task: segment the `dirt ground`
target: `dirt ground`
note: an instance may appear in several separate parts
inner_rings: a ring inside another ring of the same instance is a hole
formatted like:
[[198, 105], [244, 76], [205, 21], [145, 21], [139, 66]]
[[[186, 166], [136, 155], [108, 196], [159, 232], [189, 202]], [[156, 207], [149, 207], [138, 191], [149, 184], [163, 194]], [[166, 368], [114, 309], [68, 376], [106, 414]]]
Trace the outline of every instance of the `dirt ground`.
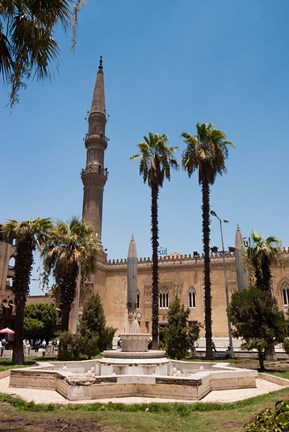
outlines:
[[47, 418], [42, 414], [18, 414], [11, 412], [8, 406], [6, 407], [2, 405], [0, 408], [0, 431], [5, 432], [51, 432], [121, 432], [121, 428], [102, 425], [98, 420], [92, 418], [88, 419], [71, 418], [67, 415], [51, 415]]

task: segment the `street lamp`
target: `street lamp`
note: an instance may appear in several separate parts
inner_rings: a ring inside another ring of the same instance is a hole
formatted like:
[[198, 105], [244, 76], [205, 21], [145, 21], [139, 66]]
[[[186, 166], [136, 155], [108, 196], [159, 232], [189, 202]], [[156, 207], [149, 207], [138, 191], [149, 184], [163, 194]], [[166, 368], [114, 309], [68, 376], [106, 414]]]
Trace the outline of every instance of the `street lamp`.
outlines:
[[[213, 209], [212, 211], [211, 209], [210, 214], [218, 219], [220, 224], [220, 229], [222, 248], [223, 266], [224, 280], [226, 299], [226, 306], [228, 311], [229, 303], [229, 294], [227, 281], [226, 270], [226, 263], [225, 259], [224, 242], [223, 237], [222, 222], [227, 223], [229, 223], [229, 220], [227, 219], [222, 220]], [[234, 351], [232, 335], [231, 328], [231, 323], [229, 317], [228, 318], [228, 332], [230, 351], [230, 357], [234, 359]]]

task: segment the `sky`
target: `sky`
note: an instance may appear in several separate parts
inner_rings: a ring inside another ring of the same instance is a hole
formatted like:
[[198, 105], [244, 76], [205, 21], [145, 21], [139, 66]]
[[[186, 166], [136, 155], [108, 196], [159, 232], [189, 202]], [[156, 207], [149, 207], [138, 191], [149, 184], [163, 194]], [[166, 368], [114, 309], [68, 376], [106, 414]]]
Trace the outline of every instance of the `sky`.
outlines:
[[[226, 164], [228, 173], [218, 177], [211, 189], [211, 207], [221, 218], [230, 220], [223, 227], [225, 248], [234, 244], [237, 224], [246, 238], [254, 230], [266, 237], [274, 235], [280, 238], [285, 246], [289, 246], [288, 218], [289, 208], [287, 180], [289, 154], [288, 137], [289, 111], [289, 26], [289, 0], [149, 0], [88, 0], [86, 6], [80, 11], [76, 49], [71, 51], [71, 32], [58, 29], [55, 36], [60, 48], [59, 64], [52, 80], [43, 82], [33, 81], [20, 94], [20, 102], [11, 109], [7, 89], [1, 81], [0, 114], [1, 168], [0, 173], [1, 196], [0, 224], [10, 219], [22, 220], [40, 217], [68, 220], [73, 216], [81, 217], [83, 193], [80, 171], [85, 167], [86, 153], [83, 139], [88, 130], [87, 113], [90, 109], [100, 54], [103, 58], [107, 114], [106, 134], [110, 141], [104, 157], [109, 176], [104, 193], [102, 241], [110, 259], [126, 258], [130, 239], [134, 234], [139, 257], [151, 257], [150, 206], [150, 189], [139, 174], [139, 162], [128, 158], [138, 150], [137, 145], [150, 131], [169, 135], [168, 145], [180, 147], [176, 155], [180, 161], [185, 145], [180, 136], [183, 131], [195, 135], [197, 123], [213, 123], [216, 128], [223, 130], [234, 144]], [[159, 243], [169, 253], [187, 254], [202, 250], [201, 190], [196, 172], [190, 179], [184, 171], [172, 172], [171, 182], [165, 181], [159, 195]], [[221, 246], [219, 221], [211, 218], [211, 245]], [[32, 280], [31, 295], [40, 292], [38, 282]], [[36, 265], [33, 279], [37, 278]]]

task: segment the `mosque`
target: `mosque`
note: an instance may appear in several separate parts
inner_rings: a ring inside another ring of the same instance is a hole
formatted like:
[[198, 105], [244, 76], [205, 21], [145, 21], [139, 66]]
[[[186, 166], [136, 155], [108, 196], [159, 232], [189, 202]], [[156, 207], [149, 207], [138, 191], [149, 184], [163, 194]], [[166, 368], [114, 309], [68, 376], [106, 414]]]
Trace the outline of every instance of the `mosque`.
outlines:
[[[86, 156], [86, 166], [81, 172], [83, 187], [83, 220], [90, 224], [101, 241], [102, 235], [102, 223], [104, 188], [108, 178], [108, 171], [104, 163], [105, 153], [108, 143], [105, 132], [107, 116], [106, 117], [103, 64], [100, 58], [90, 112], [88, 116], [88, 131], [85, 138]], [[170, 303], [177, 295], [190, 311], [189, 321], [204, 323], [204, 313], [203, 256], [197, 252], [185, 256], [175, 252], [167, 255], [160, 255], [159, 262], [159, 325], [165, 327]], [[127, 297], [128, 293], [127, 280], [127, 259], [115, 260], [108, 260], [105, 249], [103, 255], [98, 257], [96, 272], [92, 275], [86, 288], [77, 295], [70, 315], [70, 330], [75, 331], [78, 318], [78, 311], [81, 312], [85, 300], [94, 292], [98, 292], [101, 297], [105, 313], [107, 324], [117, 328], [117, 334], [127, 332]], [[219, 251], [212, 247], [211, 259], [212, 308], [213, 338], [228, 338], [228, 323], [226, 311], [226, 286], [230, 298], [233, 293], [248, 287], [246, 272], [242, 259], [245, 249], [241, 231], [237, 226], [234, 248], [230, 247], [228, 251]], [[13, 296], [11, 289], [11, 283], [13, 275], [14, 246], [0, 239], [0, 328], [11, 325], [14, 311]], [[152, 322], [152, 282], [151, 271], [152, 261], [148, 258], [137, 258], [137, 310], [136, 315], [142, 333], [150, 333]], [[273, 293], [281, 310], [287, 311], [289, 302], [289, 250], [283, 247], [284, 267], [272, 269], [273, 277]], [[30, 296], [27, 303], [54, 302], [50, 296]]]

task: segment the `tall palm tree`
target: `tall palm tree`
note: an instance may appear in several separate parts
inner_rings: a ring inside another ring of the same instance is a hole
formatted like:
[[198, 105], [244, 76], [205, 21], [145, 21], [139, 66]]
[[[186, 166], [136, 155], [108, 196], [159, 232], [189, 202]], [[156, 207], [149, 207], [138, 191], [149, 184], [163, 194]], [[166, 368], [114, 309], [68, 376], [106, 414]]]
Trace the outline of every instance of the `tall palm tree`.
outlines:
[[247, 249], [247, 264], [249, 268], [250, 281], [251, 285], [254, 285], [253, 279], [255, 278], [256, 286], [264, 291], [271, 293], [272, 285], [272, 280], [271, 265], [281, 265], [281, 242], [277, 237], [273, 236], [263, 239], [261, 235], [253, 231], [250, 237]]
[[43, 247], [41, 251], [41, 255], [43, 259], [44, 267], [47, 276], [52, 275], [55, 280], [56, 286], [59, 291], [62, 314], [62, 331], [68, 330], [69, 326], [69, 316], [72, 304], [75, 298], [77, 283], [77, 278], [81, 276], [82, 284], [84, 284], [88, 276], [95, 271], [96, 258], [101, 252], [101, 246], [99, 241], [91, 226], [81, 221], [74, 216], [68, 223], [61, 221], [57, 222], [48, 241]]
[[73, 44], [75, 44], [75, 34], [77, 23], [77, 13], [84, 2], [80, 0], [75, 1], [71, 0], [54, 0], [46, 1], [16, 0], [12, 2], [11, 0], [2, 0], [0, 6], [0, 74], [3, 78], [11, 87], [10, 97], [11, 105], [16, 101], [18, 92], [25, 84], [25, 80], [36, 77], [40, 79], [51, 77], [50, 69], [50, 65], [56, 62], [59, 51], [57, 43], [53, 36], [56, 26], [60, 22], [65, 29], [71, 25], [73, 30]]
[[16, 239], [16, 251], [14, 273], [12, 288], [16, 308], [14, 341], [12, 361], [13, 364], [23, 364], [24, 360], [23, 347], [23, 334], [24, 312], [26, 302], [26, 298], [29, 293], [29, 288], [32, 269], [34, 261], [34, 251], [41, 246], [47, 239], [52, 226], [50, 218], [38, 218], [33, 220], [27, 220], [23, 221], [9, 220], [7, 223], [3, 224], [1, 229], [3, 236], [9, 240]]
[[[249, 272], [249, 281], [252, 286], [256, 285], [256, 287], [272, 296], [272, 276], [271, 269], [272, 265], [282, 265], [281, 242], [277, 237], [273, 236], [263, 239], [261, 235], [253, 231], [249, 239], [249, 243], [247, 249], [247, 264]], [[265, 358], [268, 360], [275, 360], [276, 358], [274, 346], [273, 344], [265, 348]]]
[[159, 338], [158, 319], [158, 296], [159, 292], [158, 287], [159, 274], [158, 267], [158, 248], [159, 244], [158, 239], [158, 204], [159, 188], [163, 186], [164, 178], [170, 180], [171, 168], [178, 169], [178, 163], [174, 155], [175, 150], [179, 147], [171, 147], [167, 146], [168, 137], [164, 134], [160, 135], [155, 133], [150, 132], [148, 136], [144, 136], [144, 141], [136, 145], [139, 147], [139, 153], [133, 155], [130, 159], [140, 158], [139, 172], [143, 177], [144, 182], [151, 188], [151, 235], [152, 251], [152, 349], [158, 349]]
[[204, 262], [204, 282], [205, 292], [204, 296], [205, 310], [205, 326], [206, 348], [206, 358], [213, 358], [212, 345], [212, 309], [210, 267], [210, 185], [214, 184], [217, 174], [221, 175], [226, 172], [225, 160], [228, 158], [228, 146], [234, 144], [225, 139], [226, 135], [223, 131], [215, 129], [212, 123], [205, 124], [197, 123], [197, 135], [192, 136], [185, 132], [181, 134], [187, 146], [182, 156], [182, 166], [187, 171], [189, 178], [198, 168], [199, 178], [199, 183], [202, 188], [202, 216], [203, 238]]

